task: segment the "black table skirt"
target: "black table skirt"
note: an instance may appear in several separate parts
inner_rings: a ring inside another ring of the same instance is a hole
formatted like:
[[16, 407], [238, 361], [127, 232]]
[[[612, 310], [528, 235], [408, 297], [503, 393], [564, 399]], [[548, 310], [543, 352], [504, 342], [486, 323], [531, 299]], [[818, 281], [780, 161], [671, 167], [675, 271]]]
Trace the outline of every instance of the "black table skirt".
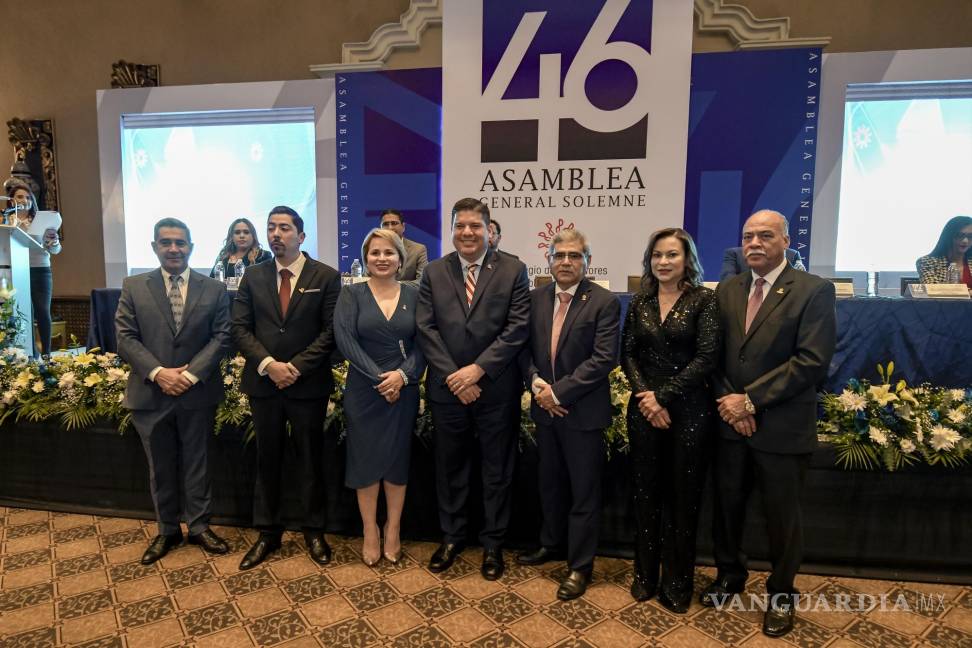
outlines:
[[[804, 571], [972, 583], [972, 466], [953, 470], [921, 466], [892, 473], [842, 470], [834, 466], [834, 452], [826, 445], [817, 451], [807, 478], [803, 505], [806, 552]], [[121, 435], [109, 425], [68, 432], [55, 423], [7, 423], [0, 427], [0, 505], [149, 518], [155, 517], [149, 493], [147, 464], [137, 435], [132, 431]], [[250, 524], [254, 471], [254, 444], [244, 445], [239, 430], [227, 429], [210, 441], [210, 467], [213, 485], [215, 523], [243, 526]], [[631, 557], [634, 529], [630, 503], [632, 496], [627, 455], [614, 454], [605, 470], [600, 555]], [[402, 530], [406, 539], [439, 541], [432, 452], [417, 438], [413, 445], [411, 469]], [[336, 433], [328, 432], [322, 459], [326, 477], [328, 532], [360, 536], [361, 528], [354, 492], [344, 487], [344, 448]], [[527, 444], [518, 457], [508, 547], [527, 547], [537, 543], [540, 515], [537, 488], [537, 452]], [[751, 502], [745, 546], [751, 558], [758, 562], [768, 556], [758, 493]], [[707, 488], [699, 535], [699, 561], [711, 561], [711, 493]], [[284, 489], [286, 518], [297, 510], [296, 489]], [[474, 539], [481, 519], [481, 511], [474, 511], [470, 532]], [[480, 501], [480, 490], [475, 485], [470, 495], [472, 504]]]

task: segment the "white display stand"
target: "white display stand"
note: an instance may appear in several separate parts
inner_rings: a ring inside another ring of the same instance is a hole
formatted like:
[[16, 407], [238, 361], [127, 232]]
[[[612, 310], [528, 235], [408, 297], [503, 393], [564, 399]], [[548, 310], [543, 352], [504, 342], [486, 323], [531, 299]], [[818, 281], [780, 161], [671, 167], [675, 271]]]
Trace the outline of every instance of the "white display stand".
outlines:
[[17, 227], [0, 224], [0, 279], [6, 278], [7, 286], [15, 289], [14, 300], [15, 304], [14, 312], [23, 317], [20, 333], [12, 344], [5, 340], [0, 346], [16, 346], [25, 350], [29, 355], [32, 351], [33, 317], [30, 293], [30, 277], [29, 250], [42, 250], [43, 246]]

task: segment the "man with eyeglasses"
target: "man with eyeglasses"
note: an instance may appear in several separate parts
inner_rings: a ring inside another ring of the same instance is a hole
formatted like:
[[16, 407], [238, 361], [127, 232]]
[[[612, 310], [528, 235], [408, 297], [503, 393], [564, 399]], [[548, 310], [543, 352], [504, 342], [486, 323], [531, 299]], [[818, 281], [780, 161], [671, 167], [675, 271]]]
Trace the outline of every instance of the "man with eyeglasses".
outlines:
[[590, 580], [598, 538], [601, 504], [601, 477], [604, 455], [602, 432], [612, 420], [609, 374], [618, 365], [620, 302], [612, 293], [585, 278], [592, 254], [586, 237], [577, 230], [562, 230], [552, 239], [547, 257], [554, 282], [531, 292], [531, 339], [520, 358], [520, 367], [533, 393], [531, 416], [535, 422], [540, 462], [539, 487], [543, 517], [539, 550], [518, 555], [519, 564], [538, 565], [554, 560], [567, 560], [569, 572], [558, 588], [557, 597], [567, 601], [583, 595]]
[[425, 245], [411, 240], [404, 237], [405, 225], [404, 217], [401, 211], [394, 209], [387, 209], [382, 212], [380, 224], [381, 228], [393, 230], [402, 239], [405, 249], [406, 257], [399, 274], [399, 281], [410, 283], [417, 286], [420, 281], [425, 268], [428, 262], [428, 253]]

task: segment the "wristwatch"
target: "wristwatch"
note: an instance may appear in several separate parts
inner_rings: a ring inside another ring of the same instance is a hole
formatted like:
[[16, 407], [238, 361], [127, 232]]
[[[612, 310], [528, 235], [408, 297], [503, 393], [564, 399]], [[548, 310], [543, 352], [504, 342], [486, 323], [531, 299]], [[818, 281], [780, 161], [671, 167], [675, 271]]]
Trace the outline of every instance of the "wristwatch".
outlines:
[[756, 409], [750, 398], [748, 394], [744, 394], [745, 398], [744, 406], [747, 413], [753, 416], [756, 412]]

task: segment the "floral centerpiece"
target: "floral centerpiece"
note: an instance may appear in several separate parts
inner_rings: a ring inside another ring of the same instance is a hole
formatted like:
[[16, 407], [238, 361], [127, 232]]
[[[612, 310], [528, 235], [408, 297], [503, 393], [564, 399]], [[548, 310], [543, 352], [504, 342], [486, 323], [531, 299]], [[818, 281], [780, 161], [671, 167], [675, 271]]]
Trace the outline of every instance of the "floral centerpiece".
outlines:
[[953, 467], [966, 463], [972, 454], [972, 390], [950, 389], [925, 385], [910, 388], [904, 380], [892, 382], [894, 363], [890, 361], [886, 367], [878, 366], [881, 383], [873, 384], [866, 380], [851, 379], [841, 394], [823, 394], [822, 399], [823, 416], [818, 420], [818, 432], [822, 440], [832, 443], [836, 447], [838, 464], [845, 468], [872, 469], [882, 466], [890, 471], [918, 462]]

